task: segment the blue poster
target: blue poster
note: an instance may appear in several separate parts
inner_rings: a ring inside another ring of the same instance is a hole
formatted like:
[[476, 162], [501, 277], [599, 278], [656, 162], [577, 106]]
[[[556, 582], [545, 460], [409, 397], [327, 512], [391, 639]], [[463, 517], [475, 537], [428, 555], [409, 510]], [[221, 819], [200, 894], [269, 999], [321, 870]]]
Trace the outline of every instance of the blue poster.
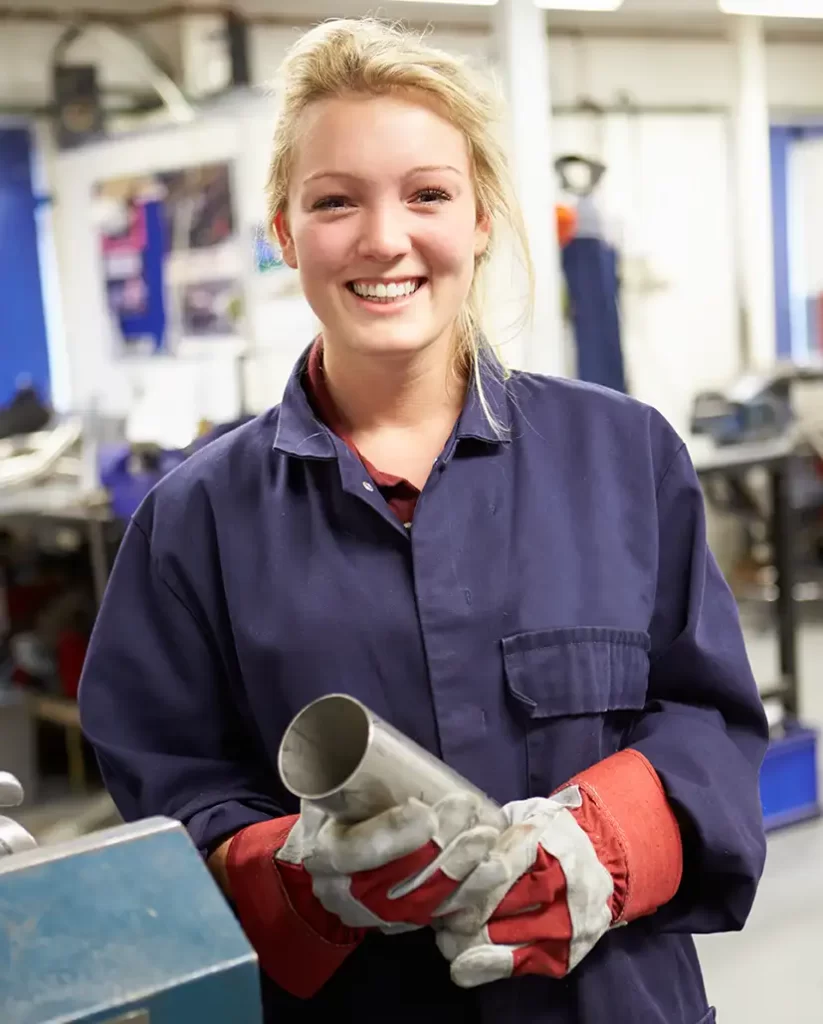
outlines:
[[98, 185], [95, 196], [95, 209], [100, 235], [108, 303], [125, 349], [156, 352], [173, 350], [177, 343], [193, 338], [229, 338], [236, 336], [243, 309], [240, 277], [242, 269], [232, 201], [229, 165], [224, 163], [107, 181]]

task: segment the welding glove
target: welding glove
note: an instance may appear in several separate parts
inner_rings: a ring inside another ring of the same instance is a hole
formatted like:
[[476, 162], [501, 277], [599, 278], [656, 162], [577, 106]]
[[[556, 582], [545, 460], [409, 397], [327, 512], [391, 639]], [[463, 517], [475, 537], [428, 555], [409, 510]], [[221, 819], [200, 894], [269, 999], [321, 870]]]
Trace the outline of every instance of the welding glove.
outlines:
[[371, 929], [391, 934], [428, 926], [438, 908], [487, 855], [500, 836], [503, 813], [486, 811], [481, 801], [468, 794], [455, 794], [430, 807], [414, 799], [359, 824], [343, 825], [305, 801], [300, 815], [252, 825], [238, 833], [229, 846], [226, 865], [233, 899], [245, 931], [258, 953], [262, 968], [277, 982], [293, 994], [307, 999], [322, 986]]
[[495, 848], [441, 908], [437, 945], [451, 964], [452, 980], [465, 989], [514, 976], [533, 974], [561, 978], [575, 968], [609, 930], [654, 912], [674, 897], [681, 882], [683, 857], [680, 831], [657, 774], [647, 760], [635, 750], [622, 751], [581, 774], [552, 797], [512, 802], [503, 808], [508, 824]]

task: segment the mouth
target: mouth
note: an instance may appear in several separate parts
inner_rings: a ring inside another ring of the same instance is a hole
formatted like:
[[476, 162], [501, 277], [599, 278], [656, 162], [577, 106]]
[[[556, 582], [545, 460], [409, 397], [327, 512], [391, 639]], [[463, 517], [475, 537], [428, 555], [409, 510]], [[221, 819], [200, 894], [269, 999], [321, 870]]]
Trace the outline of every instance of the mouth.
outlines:
[[428, 279], [424, 277], [415, 277], [407, 279], [388, 281], [373, 281], [357, 280], [351, 281], [346, 284], [347, 289], [361, 301], [370, 305], [395, 305], [406, 302], [426, 284]]

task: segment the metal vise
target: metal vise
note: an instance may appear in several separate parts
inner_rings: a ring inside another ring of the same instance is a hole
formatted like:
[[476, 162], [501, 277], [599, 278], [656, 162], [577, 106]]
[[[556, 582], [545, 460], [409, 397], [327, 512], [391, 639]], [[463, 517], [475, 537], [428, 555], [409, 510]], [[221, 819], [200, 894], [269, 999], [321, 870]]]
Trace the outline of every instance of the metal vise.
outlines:
[[[262, 1024], [262, 1012], [257, 958], [182, 824], [160, 816], [102, 831], [53, 846], [36, 848], [31, 837], [11, 854], [0, 851], [0, 1021], [4, 1024], [134, 1024]], [[7, 828], [7, 835], [29, 834]]]

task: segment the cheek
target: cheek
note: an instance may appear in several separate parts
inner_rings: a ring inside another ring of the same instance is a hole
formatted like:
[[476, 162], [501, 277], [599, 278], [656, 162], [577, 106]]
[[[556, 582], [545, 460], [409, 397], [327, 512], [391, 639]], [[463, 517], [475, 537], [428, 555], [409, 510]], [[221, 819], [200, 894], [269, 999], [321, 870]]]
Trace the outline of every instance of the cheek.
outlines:
[[336, 271], [348, 248], [348, 242], [340, 228], [343, 225], [313, 223], [308, 222], [296, 228], [294, 236], [296, 255], [304, 275], [321, 275]]
[[425, 246], [427, 259], [433, 269], [441, 273], [463, 278], [472, 276], [474, 265], [474, 235], [475, 227], [474, 218], [470, 216], [448, 218], [439, 218], [426, 234], [425, 242], [421, 242], [421, 249]]
[[453, 234], [448, 234], [432, 240], [428, 250], [425, 254], [426, 263], [435, 275], [435, 289], [438, 284], [451, 290], [455, 289], [462, 291], [469, 287], [474, 273], [474, 255], [472, 246], [473, 236], [459, 239]]

